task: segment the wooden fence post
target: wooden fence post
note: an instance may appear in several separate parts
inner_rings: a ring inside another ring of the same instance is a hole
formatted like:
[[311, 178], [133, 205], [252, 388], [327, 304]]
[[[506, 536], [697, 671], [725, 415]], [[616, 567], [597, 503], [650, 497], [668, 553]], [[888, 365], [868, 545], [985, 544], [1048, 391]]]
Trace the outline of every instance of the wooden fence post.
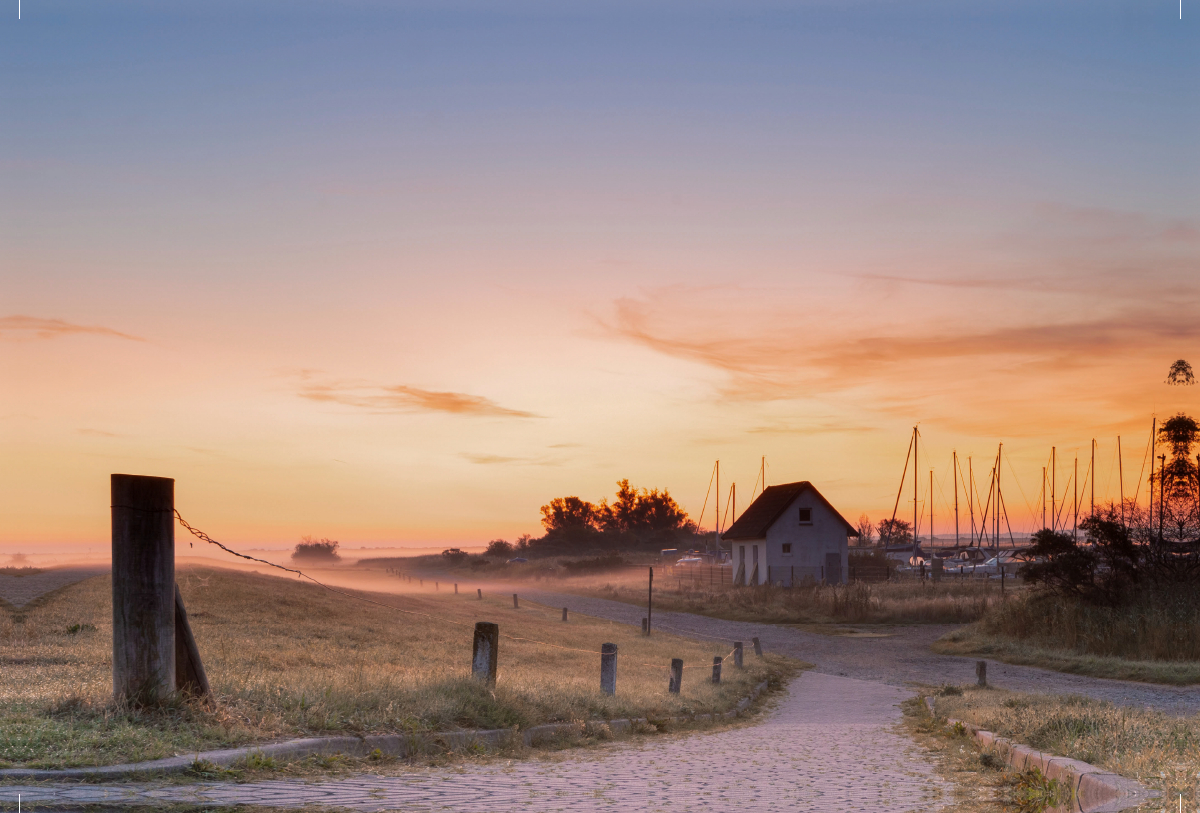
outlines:
[[176, 690], [180, 691], [198, 698], [203, 698], [211, 704], [213, 700], [209, 683], [187, 617], [185, 606], [177, 582], [174, 586], [174, 606]]
[[173, 479], [120, 474], [112, 474], [111, 479], [113, 648], [113, 686], [115, 699], [151, 703], [166, 701], [176, 690]]
[[610, 643], [604, 643], [601, 647], [600, 680], [602, 691], [610, 696], [615, 695], [617, 666], [617, 656], [618, 648], [616, 644]]
[[648, 625], [647, 618], [643, 616], [642, 623], [642, 634], [644, 635], [648, 634]]
[[752, 642], [754, 650], [756, 656], [761, 657], [763, 656], [763, 652], [760, 641], [758, 637], [752, 637]]
[[681, 689], [682, 676], [683, 670], [683, 659], [676, 658], [671, 661], [669, 685], [669, 692], [679, 694]]
[[563, 606], [562, 611], [562, 621], [567, 623], [568, 619], [568, 608]]
[[734, 665], [738, 668], [744, 668], [743, 651], [743, 642], [738, 641], [734, 643], [734, 650], [733, 654], [734, 658]]
[[477, 588], [477, 598], [478, 600], [482, 600], [482, 593], [481, 588]]
[[459, 591], [458, 590], [458, 584], [454, 582], [454, 594], [457, 595]]
[[494, 685], [497, 677], [498, 651], [498, 643], [499, 633], [497, 624], [488, 622], [477, 622], [474, 630], [472, 668], [472, 677], [485, 681], [488, 685]]
[[513, 603], [514, 609], [519, 609], [518, 596], [515, 592], [513, 595]]
[[723, 659], [719, 656], [714, 656], [712, 674], [712, 683], [717, 684], [721, 683], [721, 671]]
[[986, 661], [981, 660], [976, 662], [976, 673], [978, 686], [983, 687], [987, 687], [986, 669], [987, 665]]

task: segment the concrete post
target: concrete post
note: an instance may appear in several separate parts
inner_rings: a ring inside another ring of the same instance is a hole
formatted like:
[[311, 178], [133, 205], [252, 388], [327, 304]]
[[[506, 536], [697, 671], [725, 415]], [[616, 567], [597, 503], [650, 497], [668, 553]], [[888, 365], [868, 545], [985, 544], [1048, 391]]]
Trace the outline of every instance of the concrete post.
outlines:
[[721, 681], [721, 672], [723, 659], [719, 656], [714, 656], [712, 674], [712, 684], [719, 684]]
[[940, 583], [944, 569], [944, 561], [940, 558], [935, 558], [931, 560], [932, 566], [932, 581], [935, 583]]
[[497, 677], [498, 655], [498, 643], [499, 633], [497, 624], [488, 622], [476, 622], [473, 641], [472, 676], [490, 685], [494, 685]]
[[602, 691], [610, 696], [615, 695], [617, 667], [617, 656], [618, 648], [616, 644], [610, 643], [604, 643], [601, 647], [600, 680]]
[[976, 673], [978, 686], [983, 687], [987, 687], [986, 669], [987, 665], [986, 661], [981, 660], [976, 662]]
[[119, 474], [111, 476], [113, 649], [113, 686], [115, 699], [137, 703], [154, 703], [170, 698], [176, 688], [173, 479]]
[[758, 637], [752, 637], [752, 642], [755, 654], [758, 657], [763, 657], [763, 652], [762, 647], [760, 641]]
[[669, 685], [669, 692], [679, 694], [681, 689], [683, 666], [683, 660], [676, 658], [671, 661]]
[[734, 658], [734, 666], [740, 669], [744, 668], [743, 649], [743, 642], [734, 642], [734, 650], [733, 654]]

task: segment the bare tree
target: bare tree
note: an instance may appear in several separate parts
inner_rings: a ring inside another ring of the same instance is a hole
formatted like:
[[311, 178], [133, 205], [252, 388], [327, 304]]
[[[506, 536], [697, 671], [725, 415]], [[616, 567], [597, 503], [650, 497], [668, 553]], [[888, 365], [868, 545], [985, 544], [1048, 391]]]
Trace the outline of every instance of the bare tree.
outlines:
[[875, 525], [864, 512], [858, 519], [857, 528], [859, 535], [857, 544], [860, 546], [870, 545], [875, 532]]

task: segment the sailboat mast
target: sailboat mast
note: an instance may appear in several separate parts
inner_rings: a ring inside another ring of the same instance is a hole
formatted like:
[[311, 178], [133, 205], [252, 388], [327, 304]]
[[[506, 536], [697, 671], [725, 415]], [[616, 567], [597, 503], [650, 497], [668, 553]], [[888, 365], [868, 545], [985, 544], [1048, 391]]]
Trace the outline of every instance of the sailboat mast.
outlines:
[[919, 541], [917, 536], [918, 516], [918, 487], [917, 482], [918, 460], [918, 434], [917, 427], [914, 426], [913, 448], [914, 452], [913, 509], [913, 539], [914, 545]]
[[1056, 447], [1052, 447], [1051, 466], [1051, 512], [1052, 530], [1057, 532], [1057, 521], [1058, 513], [1056, 507]]
[[1042, 481], [1041, 505], [1042, 509], [1042, 524], [1044, 530], [1047, 526], [1045, 521], [1046, 517], [1046, 467], [1042, 466], [1042, 473], [1043, 476]]
[[1124, 506], [1123, 477], [1123, 461], [1121, 447], [1121, 437], [1117, 435], [1117, 451], [1119, 470], [1119, 491], [1121, 511], [1121, 517], [1122, 527], [1125, 523]]
[[959, 547], [959, 517], [958, 494], [958, 475], [959, 475], [956, 449], [953, 453], [954, 482], [955, 498], [955, 546]]
[[1002, 496], [1001, 487], [1002, 441], [998, 447], [997, 459], [996, 482], [995, 534], [994, 537], [995, 547], [999, 549], [999, 521], [1001, 505], [1000, 505]]
[[719, 554], [720, 549], [720, 533], [721, 531], [719, 501], [720, 488], [719, 479], [719, 458], [716, 462], [716, 470], [715, 474], [716, 482], [716, 518], [715, 523], [716, 529], [715, 533], [716, 547]]
[[1149, 481], [1149, 502], [1148, 506], [1149, 510], [1150, 526], [1152, 530], [1153, 523], [1153, 496], [1154, 476], [1153, 463], [1155, 451], [1156, 421], [1156, 415], [1152, 420], [1152, 430], [1150, 442], [1150, 467], [1151, 469]]
[[976, 529], [973, 498], [975, 492], [975, 488], [973, 476], [973, 467], [972, 456], [968, 455], [968, 460], [969, 476], [967, 486], [972, 540], [974, 540]]
[[1090, 512], [1090, 516], [1095, 517], [1095, 482], [1096, 478], [1095, 463], [1095, 457], [1096, 441], [1093, 437], [1092, 442], [1090, 469], [1090, 499], [1091, 505]]
[[929, 504], [930, 521], [929, 532], [930, 544], [932, 545], [934, 541], [934, 511], [933, 488], [933, 468], [930, 469], [929, 500]]
[[1074, 503], [1072, 540], [1076, 539], [1077, 535], [1078, 521], [1078, 456], [1076, 455], [1074, 461], [1074, 472], [1073, 476], [1074, 484]]

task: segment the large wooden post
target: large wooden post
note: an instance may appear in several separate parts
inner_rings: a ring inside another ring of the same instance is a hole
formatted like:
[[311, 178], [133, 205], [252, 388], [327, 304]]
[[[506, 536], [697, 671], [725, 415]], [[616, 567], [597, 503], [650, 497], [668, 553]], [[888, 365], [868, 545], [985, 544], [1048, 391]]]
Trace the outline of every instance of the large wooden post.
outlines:
[[113, 625], [113, 682], [115, 699], [137, 703], [154, 703], [170, 698], [176, 687], [173, 479], [119, 474], [111, 476]]
[[497, 624], [488, 622], [477, 622], [475, 626], [473, 641], [472, 674], [475, 679], [481, 680], [490, 685], [494, 685], [497, 679], [498, 663], [498, 645], [499, 633]]

